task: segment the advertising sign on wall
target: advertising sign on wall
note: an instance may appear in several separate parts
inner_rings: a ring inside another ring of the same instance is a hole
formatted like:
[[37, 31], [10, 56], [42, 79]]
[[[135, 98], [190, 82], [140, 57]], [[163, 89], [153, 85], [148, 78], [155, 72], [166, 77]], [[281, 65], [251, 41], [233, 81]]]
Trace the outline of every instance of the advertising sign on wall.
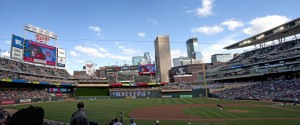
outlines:
[[15, 104], [15, 100], [2, 100], [0, 103], [2, 105], [4, 105]]
[[153, 64], [148, 64], [146, 65], [139, 65], [138, 68], [138, 73], [141, 74], [149, 74], [156, 73], [155, 65]]
[[12, 37], [11, 52], [11, 58], [19, 60], [22, 60], [23, 58], [23, 52], [24, 42], [24, 38], [22, 38], [13, 34]]
[[22, 60], [23, 54], [23, 49], [18, 48], [14, 47], [12, 47], [11, 58], [19, 60]]
[[24, 57], [24, 61], [31, 62], [33, 62], [43, 64], [54, 66], [55, 66], [56, 60], [56, 48], [52, 46], [47, 46], [49, 45], [42, 44], [28, 40], [25, 40], [25, 46]]
[[66, 59], [66, 54], [64, 49], [58, 48], [57, 51], [57, 66], [61, 67], [65, 67]]
[[20, 103], [30, 103], [31, 101], [31, 99], [20, 99]]

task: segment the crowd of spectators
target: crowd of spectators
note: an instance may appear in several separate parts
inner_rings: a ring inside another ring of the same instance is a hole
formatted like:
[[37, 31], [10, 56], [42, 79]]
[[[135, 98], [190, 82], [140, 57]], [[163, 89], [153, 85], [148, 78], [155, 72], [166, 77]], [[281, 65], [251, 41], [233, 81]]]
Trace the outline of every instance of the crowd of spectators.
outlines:
[[38, 76], [27, 74], [15, 72], [5, 71], [0, 71], [0, 78], [7, 79], [25, 80], [26, 80], [30, 82], [41, 82], [58, 83], [75, 84], [75, 81], [73, 80], [61, 78], [57, 78], [45, 76]]
[[[281, 43], [276, 45], [273, 45], [254, 50], [242, 53], [242, 54], [234, 58], [228, 62], [219, 69], [217, 70], [212, 70], [214, 69], [207, 70], [207, 74], [206, 75], [208, 79], [224, 78], [229, 77], [237, 77], [250, 75], [267, 74], [277, 72], [293, 70], [293, 68], [298, 68], [297, 64], [293, 64], [285, 65], [283, 64], [289, 63], [289, 62], [284, 60], [284, 59], [297, 57], [298, 62], [300, 58], [300, 49], [299, 51], [300, 45], [300, 40], [295, 40]], [[277, 61], [277, 63], [272, 64], [271, 61]], [[256, 67], [249, 67], [252, 65], [256, 65]], [[295, 63], [295, 59], [293, 60], [289, 60], [290, 62], [294, 61]]]
[[43, 89], [32, 89], [18, 88], [20, 89], [16, 88], [1, 88], [0, 91], [0, 101], [5, 100], [14, 100], [21, 99], [38, 98], [49, 98], [50, 96], [48, 92]]
[[193, 89], [193, 86], [189, 83], [168, 83], [170, 84], [166, 84], [166, 85], [161, 87], [161, 90], [180, 90]]
[[156, 76], [146, 75], [139, 75], [135, 72], [121, 72], [115, 73], [116, 72], [112, 73], [108, 73], [107, 76], [107, 80], [109, 84], [117, 83], [121, 83], [123, 81], [129, 81], [135, 83], [144, 83], [155, 82], [157, 81], [157, 77]]
[[288, 80], [266, 81], [263, 81], [259, 83], [255, 84], [251, 84], [251, 85], [225, 89], [220, 91], [216, 91], [211, 94], [217, 95], [219, 98], [230, 99], [248, 99], [259, 100], [263, 99], [270, 100], [293, 101], [299, 101], [300, 99], [300, 79], [296, 79]]
[[13, 59], [8, 59], [0, 57], [0, 63], [1, 61], [0, 69], [8, 71], [17, 72], [28, 74], [44, 76], [49, 76], [62, 78], [66, 78], [70, 77], [69, 73], [64, 69], [55, 68], [46, 66], [41, 66], [35, 65], [20, 61], [12, 60]]
[[290, 41], [282, 43], [275, 45], [270, 46], [258, 49], [257, 49], [243, 53], [240, 55], [231, 60], [223, 67], [221, 68], [224, 69], [229, 68], [235, 66], [243, 66], [256, 63], [261, 63], [267, 61], [291, 57], [298, 56], [300, 53], [300, 51], [295, 50], [298, 49], [300, 44], [300, 40], [292, 40], [294, 41]]
[[4, 58], [0, 57], [0, 78], [9, 79], [27, 80], [33, 82], [41, 82], [60, 83], [66, 83], [73, 84], [76, 82], [75, 81], [70, 79], [70, 75], [68, 73], [65, 69], [60, 69], [51, 67], [39, 66], [19, 61]]
[[117, 76], [117, 80], [120, 81], [133, 81], [135, 75], [134, 72], [118, 72]]

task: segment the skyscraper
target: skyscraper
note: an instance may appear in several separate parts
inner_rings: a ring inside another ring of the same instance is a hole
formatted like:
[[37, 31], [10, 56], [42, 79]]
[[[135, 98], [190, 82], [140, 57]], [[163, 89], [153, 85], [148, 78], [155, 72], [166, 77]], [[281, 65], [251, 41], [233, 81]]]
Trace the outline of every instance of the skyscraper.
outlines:
[[169, 36], [167, 35], [161, 36], [163, 35], [158, 35], [154, 42], [155, 46], [155, 55], [156, 67], [158, 75], [160, 82], [169, 82], [169, 76], [168, 72], [171, 68], [171, 58], [170, 49]]
[[215, 54], [211, 56], [211, 61], [212, 63], [219, 62], [227, 62], [233, 58], [231, 54], [227, 53], [228, 54]]
[[199, 50], [198, 46], [198, 42], [197, 38], [190, 38], [190, 39], [186, 41], [187, 51], [188, 57], [196, 60], [201, 60], [203, 58], [202, 54]]
[[144, 55], [144, 59], [149, 63], [147, 64], [151, 64], [151, 61], [149, 52], [145, 52]]
[[182, 60], [190, 60], [190, 58], [188, 57], [179, 57], [177, 58], [173, 58], [173, 66], [175, 67], [183, 65], [181, 63]]

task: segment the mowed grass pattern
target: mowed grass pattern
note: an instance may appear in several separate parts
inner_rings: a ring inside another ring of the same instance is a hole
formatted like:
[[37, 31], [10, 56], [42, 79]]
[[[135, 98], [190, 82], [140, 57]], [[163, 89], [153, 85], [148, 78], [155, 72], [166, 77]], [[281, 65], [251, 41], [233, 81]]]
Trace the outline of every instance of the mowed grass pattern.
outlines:
[[[217, 103], [224, 104], [228, 103], [231, 104], [256, 104], [258, 107], [236, 106], [232, 106], [224, 107], [224, 110], [219, 110], [216, 106], [204, 107], [194, 107], [181, 109], [185, 114], [191, 116], [197, 116], [204, 119], [228, 119], [251, 118], [300, 118], [299, 106], [282, 106], [278, 104], [261, 102], [247, 101], [218, 100], [202, 98], [187, 98], [183, 99], [169, 98], [158, 98], [156, 99], [113, 99], [109, 100], [105, 99], [97, 100], [84, 100], [85, 107], [89, 120], [97, 121], [102, 125], [108, 122], [112, 119], [119, 116], [119, 112], [122, 111], [124, 112], [124, 125], [129, 125], [130, 116], [128, 116], [128, 113], [136, 109], [151, 106], [169, 105], [186, 104], [209, 104], [216, 105]], [[256, 124], [269, 125], [296, 125], [300, 124], [300, 120], [254, 120], [256, 121], [248, 120], [236, 120], [214, 121], [215, 120], [207, 121], [192, 121], [181, 119], [183, 120], [160, 120], [161, 125], [186, 125], [188, 121], [194, 124], [199, 124], [214, 123], [219, 122], [219, 124], [252, 125]], [[72, 113], [77, 110], [76, 105], [78, 101], [72, 102], [57, 102], [37, 103], [31, 105], [39, 106], [43, 107], [45, 111], [45, 118], [58, 121], [62, 121], [69, 122], [71, 117]], [[151, 125], [155, 124], [155, 118], [152, 120], [142, 120], [136, 119], [137, 125]], [[245, 113], [238, 113], [228, 112], [228, 110], [245, 110], [250, 111]], [[21, 105], [17, 106], [17, 110], [18, 109], [29, 106], [27, 105]], [[12, 108], [10, 105], [8, 108]], [[284, 110], [289, 109], [291, 110]]]

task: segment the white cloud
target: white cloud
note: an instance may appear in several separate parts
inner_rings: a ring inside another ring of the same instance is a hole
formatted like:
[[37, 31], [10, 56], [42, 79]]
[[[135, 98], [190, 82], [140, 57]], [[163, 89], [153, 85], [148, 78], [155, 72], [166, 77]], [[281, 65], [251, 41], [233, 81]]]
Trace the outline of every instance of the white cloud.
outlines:
[[9, 57], [10, 55], [11, 54], [7, 51], [3, 52], [2, 51], [1, 56]]
[[182, 51], [183, 50], [171, 50], [171, 56], [172, 60], [174, 58], [182, 57], [183, 56], [187, 56], [187, 53]]
[[96, 26], [90, 26], [87, 28], [95, 32], [97, 36], [100, 36], [101, 35], [101, 31], [102, 31], [100, 27]]
[[129, 48], [123, 47], [125, 46], [118, 46], [119, 49], [121, 49], [122, 53], [129, 55], [131, 55], [141, 53], [141, 51], [137, 49]]
[[228, 30], [231, 30], [232, 31], [239, 27], [242, 27], [244, 25], [242, 21], [238, 21], [234, 19], [230, 19], [230, 20], [225, 21], [220, 24], [223, 25], [227, 26]]
[[158, 23], [155, 19], [151, 18], [148, 18], [147, 21], [148, 22], [152, 23], [153, 25], [157, 25]]
[[80, 59], [76, 59], [76, 61], [75, 62], [83, 64], [84, 62], [85, 64], [85, 61]]
[[202, 3], [201, 7], [200, 7], [195, 10], [190, 10], [184, 11], [187, 13], [195, 13], [200, 17], [204, 17], [212, 15], [214, 13], [212, 12], [213, 4], [214, 0], [202, 0], [201, 3]]
[[205, 64], [206, 63], [211, 62], [211, 56], [214, 54], [225, 53], [229, 53], [233, 54], [235, 53], [239, 53], [243, 50], [247, 49], [252, 48], [252, 46], [240, 49], [228, 50], [222, 49], [225, 47], [232, 44], [238, 42], [237, 37], [241, 35], [239, 34], [232, 34], [228, 36], [217, 41], [210, 43], [214, 43], [215, 44], [210, 44], [207, 46], [200, 46], [200, 49], [204, 59]]
[[11, 41], [10, 40], [6, 40], [5, 43], [9, 45], [11, 44]]
[[120, 60], [127, 61], [131, 60], [131, 57], [122, 56], [118, 55], [115, 55], [108, 53], [105, 55], [109, 58]]
[[117, 42], [113, 42], [117, 45], [121, 44], [120, 43], [116, 41]]
[[186, 51], [180, 50], [171, 50], [171, 63], [173, 67], [173, 58], [184, 57], [188, 56], [187, 55]]
[[95, 32], [101, 32], [101, 28], [97, 26], [90, 26], [87, 28]]
[[262, 17], [258, 17], [254, 19], [252, 19], [249, 23], [250, 25], [251, 26], [244, 29], [243, 30], [244, 33], [248, 35], [255, 35], [259, 33], [263, 32], [270, 29], [287, 22], [290, 20], [289, 18], [285, 16], [275, 15], [267, 15], [269, 16]]
[[106, 56], [102, 53], [99, 53], [97, 49], [96, 48], [86, 47], [79, 45], [81, 46], [78, 46], [74, 47], [74, 49], [80, 52], [88, 55], [89, 56], [97, 57], [98, 58], [103, 58]]
[[147, 34], [143, 32], [139, 32], [137, 35], [140, 37], [145, 37], [146, 35]]
[[79, 56], [75, 51], [71, 51], [70, 53], [71, 57], [75, 57]]
[[99, 47], [98, 50], [99, 48], [100, 52], [108, 52], [105, 48]]
[[[127, 61], [131, 59], [131, 57], [123, 56], [119, 55], [115, 55], [110, 53], [104, 48], [100, 47], [96, 48], [83, 46], [80, 45], [73, 48], [79, 52], [91, 57], [102, 58], [110, 58], [114, 59]], [[125, 49], [126, 50], [125, 46], [124, 48], [122, 48], [124, 54]], [[126, 51], [130, 51], [132, 50], [128, 50]]]
[[214, 25], [216, 26], [208, 27], [210, 26], [205, 26], [191, 29], [191, 32], [194, 33], [201, 33], [207, 35], [211, 35], [219, 33], [224, 31], [224, 29], [220, 26]]

